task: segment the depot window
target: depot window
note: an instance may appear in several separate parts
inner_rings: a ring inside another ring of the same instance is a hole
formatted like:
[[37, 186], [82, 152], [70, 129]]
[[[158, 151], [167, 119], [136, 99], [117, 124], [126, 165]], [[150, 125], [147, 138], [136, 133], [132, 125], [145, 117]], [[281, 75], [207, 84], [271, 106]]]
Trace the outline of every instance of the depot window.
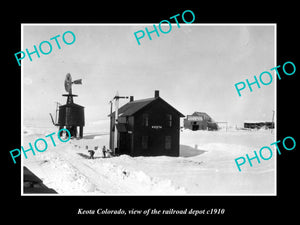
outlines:
[[142, 144], [141, 142], [142, 146], [142, 149], [148, 149], [148, 136], [142, 136]]
[[172, 115], [171, 114], [167, 114], [166, 118], [167, 116], [167, 127], [172, 127]]
[[165, 149], [167, 150], [171, 149], [171, 136], [165, 136]]
[[143, 114], [143, 122], [142, 120], [143, 126], [148, 127], [149, 125], [149, 115], [147, 114]]

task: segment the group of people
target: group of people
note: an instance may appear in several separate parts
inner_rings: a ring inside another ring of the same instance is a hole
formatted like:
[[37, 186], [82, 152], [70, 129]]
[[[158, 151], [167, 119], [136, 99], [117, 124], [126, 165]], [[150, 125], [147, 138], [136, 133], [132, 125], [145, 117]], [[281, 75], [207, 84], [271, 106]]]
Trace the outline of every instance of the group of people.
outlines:
[[[103, 158], [111, 157], [112, 155], [112, 151], [110, 149], [106, 149], [106, 148], [104, 145], [102, 148]], [[98, 146], [96, 146], [95, 145], [94, 150], [89, 150], [87, 145], [86, 148], [88, 151], [90, 155], [89, 159], [94, 159], [94, 155], [96, 150], [98, 150]]]

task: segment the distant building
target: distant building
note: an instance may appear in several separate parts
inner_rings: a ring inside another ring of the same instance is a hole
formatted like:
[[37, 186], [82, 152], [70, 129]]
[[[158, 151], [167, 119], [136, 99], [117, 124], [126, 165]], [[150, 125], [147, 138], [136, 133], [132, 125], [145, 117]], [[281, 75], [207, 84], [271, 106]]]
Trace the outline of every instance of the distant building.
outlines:
[[274, 122], [270, 122], [258, 121], [245, 121], [244, 124], [244, 128], [253, 129], [260, 129], [264, 127], [267, 129], [274, 129]]
[[158, 156], [162, 155], [171, 156], [179, 156], [179, 147], [180, 125], [180, 117], [185, 117], [181, 113], [169, 104], [159, 96], [159, 91], [155, 91], [155, 96], [152, 98], [143, 99], [134, 101], [133, 96], [131, 96], [130, 101], [118, 109], [118, 116], [117, 131], [115, 131], [115, 115], [114, 111], [110, 116], [111, 120], [110, 147], [112, 150], [113, 146], [114, 132], [117, 132], [117, 143], [116, 154], [127, 154], [131, 156]]
[[213, 120], [207, 113], [203, 112], [195, 112], [191, 115], [187, 115], [187, 117], [188, 118], [184, 119], [184, 127], [185, 129], [189, 129], [194, 131], [199, 130], [218, 130], [218, 126], [216, 122], [213, 121]]

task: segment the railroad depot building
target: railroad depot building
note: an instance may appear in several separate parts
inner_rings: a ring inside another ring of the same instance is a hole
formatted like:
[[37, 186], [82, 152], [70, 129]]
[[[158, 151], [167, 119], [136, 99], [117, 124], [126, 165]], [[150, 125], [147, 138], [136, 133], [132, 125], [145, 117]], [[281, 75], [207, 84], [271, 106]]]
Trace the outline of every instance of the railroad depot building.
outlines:
[[195, 112], [191, 115], [187, 115], [187, 117], [188, 118], [184, 119], [184, 127], [185, 129], [189, 129], [194, 131], [199, 130], [218, 130], [218, 126], [208, 114], [204, 112]]
[[[159, 96], [159, 91], [155, 91], [154, 97], [135, 101], [132, 95], [129, 102], [118, 109], [118, 119], [115, 127], [115, 112], [110, 114], [111, 125], [110, 134], [110, 149], [115, 148], [115, 154], [126, 154], [132, 156], [158, 156], [162, 155], [171, 156], [179, 156], [180, 124], [180, 118], [185, 116], [169, 104]], [[114, 132], [117, 132], [117, 138], [116, 142], [114, 139]], [[116, 143], [116, 147], [114, 147], [114, 142]], [[115, 129], [116, 126], [117, 131]]]

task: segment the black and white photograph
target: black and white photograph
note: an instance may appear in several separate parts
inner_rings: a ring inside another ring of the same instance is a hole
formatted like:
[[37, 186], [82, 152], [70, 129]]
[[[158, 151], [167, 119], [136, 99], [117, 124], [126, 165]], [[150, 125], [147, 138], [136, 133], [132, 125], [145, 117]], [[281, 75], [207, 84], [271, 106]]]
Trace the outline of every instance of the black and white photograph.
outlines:
[[[11, 154], [21, 159], [21, 194], [27, 196], [43, 195], [80, 196], [265, 196], [276, 196], [277, 154], [272, 143], [276, 142], [276, 89], [277, 77], [275, 68], [278, 64], [276, 58], [276, 43], [277, 27], [275, 23], [186, 23], [178, 17], [179, 25], [173, 19], [163, 23], [116, 24], [108, 23], [57, 24], [53, 23], [22, 23], [21, 28], [21, 52], [16, 57], [16, 66], [21, 63], [22, 99], [22, 151]], [[287, 73], [294, 71], [291, 63], [285, 66]], [[291, 149], [292, 141], [286, 140], [286, 145]], [[191, 21], [186, 12], [186, 20]]]
[[135, 4], [128, 2], [113, 2], [113, 7], [105, 2], [78, 2], [40, 3], [26, 2], [6, 6], [2, 18], [3, 55], [2, 96], [1, 103], [3, 115], [2, 135], [3, 151], [1, 159], [2, 172], [3, 220], [13, 222], [19, 217], [24, 224], [33, 223], [73, 224], [108, 223], [142, 220], [171, 223], [173, 219], [187, 223], [194, 219], [199, 223], [216, 224], [215, 219], [226, 223], [250, 221], [271, 223], [279, 220], [294, 221], [297, 215], [297, 207], [294, 203], [298, 192], [298, 158], [297, 141], [298, 127], [297, 90], [297, 6], [289, 2], [274, 3], [248, 2], [240, 4], [233, 2], [200, 2], [193, 6], [171, 2], [158, 3], [142, 2]]

